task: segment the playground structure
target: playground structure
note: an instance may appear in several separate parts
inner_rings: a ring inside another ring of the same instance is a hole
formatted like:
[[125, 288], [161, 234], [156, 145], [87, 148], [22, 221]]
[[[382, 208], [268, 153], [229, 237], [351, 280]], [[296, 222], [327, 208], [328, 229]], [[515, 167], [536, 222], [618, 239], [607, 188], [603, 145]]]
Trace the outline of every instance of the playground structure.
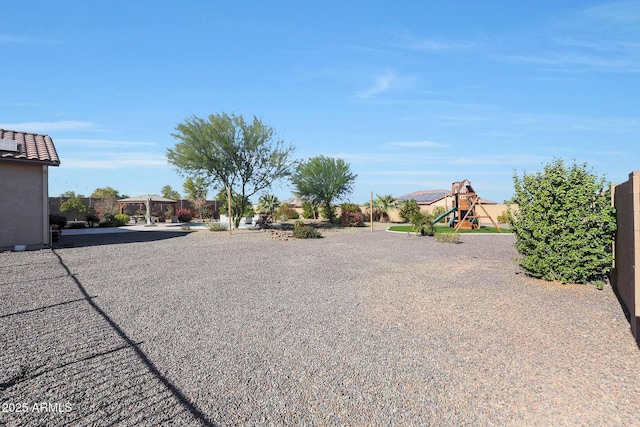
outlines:
[[[444, 213], [433, 220], [434, 225], [443, 218], [449, 215], [453, 214], [449, 224], [457, 231], [461, 229], [480, 229], [480, 218], [488, 218], [500, 233], [502, 232], [497, 224], [482, 205], [480, 198], [476, 193], [471, 185], [470, 181], [466, 179], [460, 182], [453, 182], [451, 191], [452, 197], [452, 207]], [[478, 208], [484, 212], [484, 215], [478, 215]]]

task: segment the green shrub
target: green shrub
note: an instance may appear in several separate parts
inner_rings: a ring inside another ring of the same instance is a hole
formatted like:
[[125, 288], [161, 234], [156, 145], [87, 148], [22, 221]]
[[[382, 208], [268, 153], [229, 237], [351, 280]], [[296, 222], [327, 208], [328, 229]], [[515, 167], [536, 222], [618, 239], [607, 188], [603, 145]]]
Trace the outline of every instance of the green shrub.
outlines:
[[294, 225], [294, 229], [292, 235], [295, 238], [301, 239], [320, 238], [322, 237], [320, 232], [319, 232], [314, 228], [308, 225], [306, 225], [301, 221], [296, 221]]
[[214, 232], [222, 231], [226, 231], [228, 230], [228, 226], [223, 224], [217, 223], [209, 223], [207, 226], [208, 230]]
[[605, 280], [612, 264], [612, 243], [616, 225], [614, 209], [611, 205], [609, 188], [604, 179], [587, 170], [587, 164], [578, 165], [574, 162], [571, 167], [565, 166], [562, 160], [556, 159], [544, 167], [544, 171], [534, 174], [514, 175], [515, 201], [519, 206], [518, 212], [512, 213], [510, 220], [511, 228], [516, 237], [516, 247], [521, 255], [520, 264], [531, 276], [548, 280], [576, 283], [599, 282]]
[[355, 227], [364, 226], [363, 215], [361, 209], [357, 204], [349, 203], [342, 203], [341, 206], [341, 212], [339, 220], [341, 226], [348, 227]]
[[503, 211], [502, 213], [498, 215], [496, 219], [499, 224], [505, 224], [509, 223], [509, 218], [510, 216], [508, 211]]
[[49, 221], [50, 225], [56, 225], [60, 228], [58, 229], [62, 229], [66, 226], [67, 222], [66, 216], [50, 214], [49, 217]]
[[78, 221], [77, 220], [78, 216], [90, 212], [90, 207], [86, 205], [80, 197], [73, 197], [68, 199], [62, 203], [59, 208], [60, 212], [68, 212], [73, 214], [74, 220]]
[[113, 216], [113, 220], [112, 220], [115, 224], [117, 226], [123, 226], [129, 223], [130, 219], [129, 215], [125, 214], [117, 214]]
[[434, 233], [435, 228], [432, 222], [433, 218], [430, 214], [426, 214], [419, 211], [413, 214], [410, 221], [413, 226], [413, 230], [423, 236], [430, 235]]
[[85, 215], [85, 219], [89, 227], [94, 227], [95, 224], [99, 222], [99, 217], [94, 213], [88, 213]]
[[98, 226], [102, 228], [105, 227], [116, 227], [117, 225], [114, 221], [110, 220], [105, 220], [100, 222], [99, 222]]
[[320, 216], [325, 219], [330, 220], [333, 218], [335, 222], [336, 212], [336, 207], [332, 205], [331, 205], [329, 209], [326, 205], [324, 205], [320, 207]]
[[399, 215], [403, 222], [411, 222], [411, 218], [416, 214], [420, 212], [420, 209], [416, 200], [412, 199], [413, 200], [405, 200], [401, 202], [398, 206]]
[[274, 212], [274, 216], [276, 220], [285, 221], [291, 219], [298, 219], [299, 215], [297, 211], [288, 205], [282, 205]]
[[87, 225], [83, 222], [71, 222], [68, 226], [68, 228], [73, 229], [84, 229], [86, 226]]
[[[437, 206], [432, 210], [431, 214], [432, 213], [434, 219], [443, 214], [447, 211], [446, 210], [445, 208], [441, 206]], [[441, 219], [440, 219], [439, 223], [444, 223], [448, 222], [448, 216], [446, 216]]]
[[441, 243], [460, 243], [459, 238], [459, 233], [435, 233], [435, 240]]
[[317, 219], [317, 218], [319, 214], [318, 209], [318, 205], [312, 202], [308, 201], [303, 201], [302, 203], [302, 207], [303, 211], [302, 216], [305, 219]]

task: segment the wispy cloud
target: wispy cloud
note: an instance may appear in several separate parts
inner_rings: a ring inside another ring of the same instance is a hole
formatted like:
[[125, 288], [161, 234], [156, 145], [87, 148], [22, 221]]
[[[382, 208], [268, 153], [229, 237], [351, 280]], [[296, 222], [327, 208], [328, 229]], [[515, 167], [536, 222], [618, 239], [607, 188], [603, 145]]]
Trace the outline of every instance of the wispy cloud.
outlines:
[[576, 52], [552, 52], [550, 53], [543, 53], [536, 55], [522, 55], [518, 54], [510, 55], [498, 55], [496, 58], [505, 62], [518, 63], [538, 64], [547, 66], [560, 67], [569, 72], [569, 67], [573, 67], [574, 71], [582, 72], [587, 71], [608, 71], [613, 72], [636, 73], [640, 72], [640, 62], [634, 59], [608, 56], [592, 55]]
[[509, 131], [506, 136], [518, 136], [523, 132], [546, 131], [550, 130], [557, 131], [590, 131], [607, 132], [619, 134], [636, 134], [640, 132], [640, 118], [629, 116], [597, 116], [570, 114], [541, 114], [521, 112], [505, 112], [482, 115], [442, 115], [435, 118], [444, 126], [469, 126], [481, 123], [495, 123], [501, 126], [516, 126], [515, 131]]
[[[549, 25], [531, 33], [524, 39], [510, 45], [510, 52], [494, 56], [498, 61], [545, 66], [545, 71], [581, 73], [588, 72], [640, 73], [640, 2], [635, 1], [611, 2], [586, 8], [549, 21]], [[533, 39], [536, 44], [530, 44]], [[521, 47], [526, 45], [526, 51]]]
[[438, 142], [426, 141], [408, 141], [406, 142], [390, 142], [385, 145], [396, 147], [407, 148], [444, 148], [450, 145]]
[[96, 124], [89, 121], [57, 121], [55, 122], [32, 122], [10, 123], [0, 123], [0, 128], [26, 132], [42, 132], [47, 133], [52, 131], [71, 130], [81, 130], [96, 129]]
[[383, 74], [375, 76], [373, 84], [368, 88], [364, 90], [357, 93], [357, 96], [364, 99], [372, 97], [384, 92], [388, 90], [392, 87], [393, 82], [397, 79], [396, 73], [392, 71], [388, 71]]
[[65, 168], [76, 169], [114, 169], [148, 167], [156, 168], [169, 166], [166, 158], [163, 154], [157, 153], [130, 152], [126, 153], [108, 153], [100, 155], [93, 153], [91, 157], [64, 157], [62, 161]]
[[640, 3], [637, 1], [622, 1], [618, 2], [612, 2], [590, 7], [582, 11], [581, 14], [584, 18], [601, 22], [607, 22], [617, 26], [622, 25], [631, 25], [640, 24]]
[[459, 165], [502, 165], [505, 167], [511, 167], [517, 165], [527, 165], [534, 164], [538, 165], [545, 161], [549, 160], [548, 156], [544, 156], [529, 154], [514, 153], [512, 154], [480, 155], [465, 157], [452, 158], [449, 162], [450, 164]]
[[453, 51], [466, 50], [477, 47], [479, 42], [472, 41], [450, 40], [442, 39], [420, 38], [407, 33], [403, 33], [391, 37], [391, 46], [402, 49], [428, 53], [444, 53]]
[[0, 34], [0, 43], [23, 43], [28, 41], [28, 39], [23, 37], [13, 35], [9, 34]]
[[340, 158], [351, 163], [365, 165], [386, 164], [390, 163], [408, 165], [423, 165], [432, 162], [438, 162], [448, 159], [449, 155], [439, 154], [434, 154], [430, 152], [422, 152], [418, 153], [408, 152], [404, 151], [396, 153], [390, 153], [387, 151], [382, 155], [380, 151], [367, 153], [363, 152], [348, 153], [344, 152], [330, 153], [324, 153], [330, 157]]
[[362, 172], [362, 175], [374, 175], [397, 176], [438, 176], [443, 175], [447, 176], [454, 175], [460, 171], [444, 171], [422, 170], [376, 170], [374, 171], [370, 171]]
[[84, 139], [80, 138], [76, 139], [60, 138], [55, 140], [56, 145], [74, 145], [86, 147], [121, 147], [144, 146], [153, 146], [158, 144], [151, 142], [130, 141], [122, 140], [116, 140], [94, 139]]

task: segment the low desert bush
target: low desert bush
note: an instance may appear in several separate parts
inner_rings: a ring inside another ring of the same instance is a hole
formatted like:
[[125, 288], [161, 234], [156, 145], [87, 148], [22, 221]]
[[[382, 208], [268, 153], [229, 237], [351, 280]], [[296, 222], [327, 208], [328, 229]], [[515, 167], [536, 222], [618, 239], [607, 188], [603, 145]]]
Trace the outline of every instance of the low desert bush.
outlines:
[[434, 237], [435, 237], [436, 241], [440, 242], [441, 243], [460, 243], [459, 238], [459, 234], [457, 233], [435, 233]]
[[207, 226], [208, 230], [214, 232], [222, 231], [226, 231], [228, 230], [228, 226], [224, 224], [216, 223], [209, 223]]
[[319, 232], [314, 228], [310, 226], [305, 224], [301, 221], [296, 221], [294, 225], [294, 229], [292, 235], [295, 238], [301, 239], [320, 238], [322, 237], [320, 232]]
[[341, 226], [346, 227], [355, 227], [364, 226], [363, 215], [360, 206], [352, 203], [343, 203], [341, 206], [341, 212], [339, 220]]
[[192, 212], [190, 210], [186, 209], [178, 209], [176, 213], [179, 222], [189, 222], [192, 220], [193, 216]]
[[130, 219], [129, 215], [125, 214], [117, 214], [113, 216], [113, 221], [116, 225], [117, 226], [123, 226], [129, 223]]
[[273, 214], [274, 218], [280, 221], [285, 221], [291, 219], [298, 219], [299, 215], [296, 210], [287, 205], [282, 205]]

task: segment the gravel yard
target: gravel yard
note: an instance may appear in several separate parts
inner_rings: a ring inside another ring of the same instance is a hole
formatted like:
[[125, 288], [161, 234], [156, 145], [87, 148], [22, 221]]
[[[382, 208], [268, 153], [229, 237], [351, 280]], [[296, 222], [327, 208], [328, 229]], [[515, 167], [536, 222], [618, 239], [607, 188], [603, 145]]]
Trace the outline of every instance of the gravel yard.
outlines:
[[53, 250], [0, 254], [0, 423], [12, 426], [93, 425], [444, 425], [635, 425], [640, 419], [640, 353], [618, 300], [609, 286], [600, 292], [592, 286], [557, 285], [528, 278], [516, 267], [513, 235], [461, 235], [461, 245], [441, 244], [430, 238], [388, 233], [381, 228], [326, 231], [320, 240], [273, 240], [266, 231], [242, 231], [232, 237], [223, 232], [147, 232], [63, 237], [64, 246]]

